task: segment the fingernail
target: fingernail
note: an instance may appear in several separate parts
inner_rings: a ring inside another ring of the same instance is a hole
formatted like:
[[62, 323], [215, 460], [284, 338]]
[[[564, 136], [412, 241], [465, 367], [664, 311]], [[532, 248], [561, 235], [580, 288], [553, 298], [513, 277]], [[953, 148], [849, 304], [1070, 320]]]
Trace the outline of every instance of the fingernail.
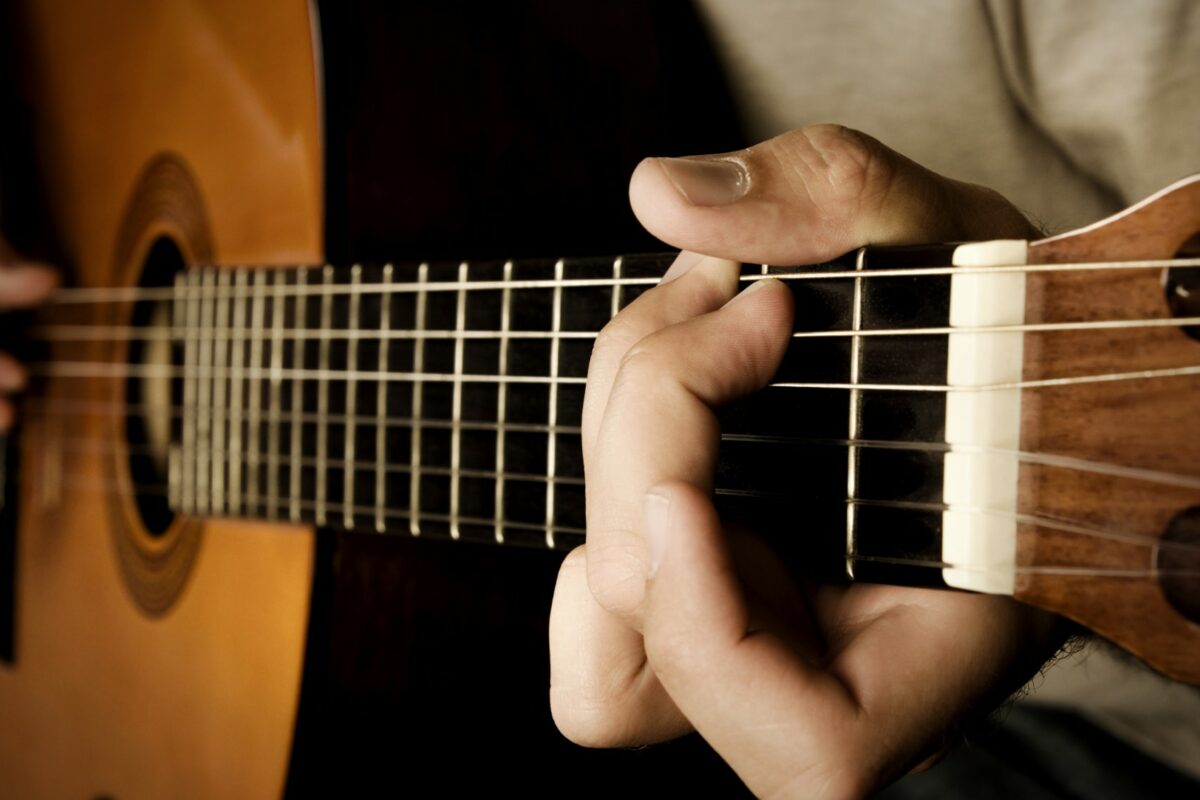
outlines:
[[697, 264], [704, 259], [704, 255], [688, 251], [681, 251], [664, 274], [660, 281], [660, 285], [665, 284], [677, 279], [687, 273]]
[[652, 578], [657, 572], [665, 550], [669, 529], [670, 498], [667, 494], [656, 489], [651, 489], [644, 497], [644, 531], [649, 561], [647, 578]]
[[745, 196], [750, 187], [749, 175], [744, 166], [737, 161], [687, 158], [657, 158], [664, 172], [687, 202], [695, 206], [721, 206], [733, 203]]

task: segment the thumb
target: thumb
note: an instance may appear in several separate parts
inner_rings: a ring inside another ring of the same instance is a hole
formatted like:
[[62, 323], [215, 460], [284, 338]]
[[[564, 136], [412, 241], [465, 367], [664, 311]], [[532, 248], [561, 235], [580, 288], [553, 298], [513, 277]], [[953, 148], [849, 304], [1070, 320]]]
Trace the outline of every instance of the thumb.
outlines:
[[633, 211], [647, 230], [674, 247], [745, 262], [784, 264], [823, 261], [868, 244], [907, 244], [970, 239], [1034, 237], [1038, 232], [1013, 205], [992, 190], [946, 178], [919, 165], [860, 132], [834, 125], [820, 125], [794, 130], [747, 149], [733, 153], [685, 158], [649, 158], [640, 163], [631, 178], [630, 197]]

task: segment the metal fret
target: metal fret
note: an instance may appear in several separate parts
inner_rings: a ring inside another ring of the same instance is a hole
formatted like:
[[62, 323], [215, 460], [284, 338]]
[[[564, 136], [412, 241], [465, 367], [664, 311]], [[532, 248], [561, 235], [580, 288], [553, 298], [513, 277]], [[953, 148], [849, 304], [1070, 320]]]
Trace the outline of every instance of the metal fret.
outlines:
[[[494, 535], [497, 543], [504, 543], [505, 480], [504, 476], [505, 464], [504, 451], [506, 442], [505, 433], [507, 384], [501, 380], [497, 385], [497, 421], [495, 470], [496, 474], [494, 502]], [[512, 294], [511, 289], [507, 288], [511, 282], [514, 263], [510, 260], [504, 263], [503, 280], [506, 287], [502, 291], [500, 330], [505, 333], [510, 329]], [[507, 375], [509, 339], [502, 336], [499, 342], [497, 375], [502, 376]]]
[[[317, 385], [317, 411], [318, 417], [317, 432], [316, 503], [315, 521], [317, 525], [324, 526], [327, 520], [327, 468], [326, 464], [328, 455], [328, 408], [329, 382], [326, 374], [329, 370], [330, 337], [322, 335], [318, 341], [319, 349], [318, 353], [320, 374]], [[320, 323], [322, 331], [328, 331], [331, 325], [332, 313], [332, 292], [324, 292], [321, 297]], [[332, 265], [326, 265], [322, 270], [322, 287], [328, 287], [333, 284], [334, 272]]]
[[[226, 434], [225, 427], [226, 420], [227, 358], [228, 340], [222, 340], [219, 345], [214, 340], [213, 355], [213, 397], [211, 411], [213, 416], [212, 425], [212, 442], [214, 446], [224, 447]], [[225, 463], [214, 456], [211, 460], [212, 475], [211, 480], [211, 500], [210, 507], [213, 513], [220, 514], [225, 510]], [[215, 330], [227, 329], [229, 314], [228, 298], [215, 299]], [[216, 287], [218, 291], [230, 288], [230, 271], [218, 269], [216, 277]]]
[[[451, 432], [450, 468], [452, 473], [450, 488], [450, 532], [452, 539], [458, 540], [461, 536], [458, 520], [460, 505], [461, 482], [459, 474], [461, 463], [461, 437], [462, 399], [463, 384], [461, 380], [455, 380], [452, 387], [452, 410], [451, 417], [453, 425]], [[469, 275], [469, 264], [464, 261], [459, 265], [458, 280], [463, 287], [457, 294], [455, 330], [460, 333], [465, 330], [466, 310], [466, 285]], [[463, 359], [464, 341], [461, 336], [455, 340], [453, 368], [454, 375], [459, 376], [463, 375]]]
[[[293, 343], [293, 364], [295, 368], [292, 386], [292, 410], [293, 420], [290, 426], [289, 506], [289, 518], [296, 523], [301, 520], [301, 504], [300, 491], [301, 487], [302, 425], [296, 421], [303, 411], [303, 381], [301, 377], [304, 360], [304, 345], [299, 340]], [[297, 328], [302, 328], [309, 323], [307, 316], [307, 305], [302, 294], [297, 290], [293, 296], [293, 313]], [[307, 281], [308, 270], [299, 270], [296, 275], [296, 290], [302, 289]]]
[[[242, 441], [241, 427], [243, 414], [242, 397], [242, 371], [244, 350], [241, 338], [230, 341], [229, 365], [231, 374], [230, 383], [229, 444], [230, 456], [228, 463], [228, 489], [226, 504], [230, 513], [236, 515], [240, 513], [242, 492], [241, 480], [242, 476], [242, 461], [241, 457]], [[232, 323], [232, 331], [242, 332], [245, 326], [245, 301], [240, 297], [233, 300]], [[248, 271], [240, 268], [234, 274], [233, 278], [235, 289], [246, 288]]]
[[623, 257], [618, 256], [614, 259], [613, 266], [613, 282], [611, 288], [611, 309], [610, 318], [615, 317], [620, 310], [622, 283], [621, 284], [623, 269]]
[[195, 444], [196, 472], [196, 513], [205, 514], [210, 509], [209, 479], [210, 475], [209, 460], [209, 451], [212, 446], [210, 404], [213, 381], [211, 370], [214, 343], [210, 335], [213, 328], [215, 297], [213, 293], [215, 281], [215, 270], [205, 268], [201, 273], [201, 304], [199, 346], [196, 418], [197, 422], [197, 440]]
[[268, 466], [267, 513], [269, 519], [276, 519], [279, 511], [280, 425], [282, 394], [282, 379], [283, 341], [286, 277], [284, 272], [276, 271], [273, 277], [271, 352], [271, 363], [269, 371], [269, 391], [267, 457]]
[[[386, 531], [386, 487], [387, 465], [386, 455], [387, 433], [387, 394], [389, 381], [377, 381], [376, 416], [375, 527], [377, 532], [382, 533]], [[380, 331], [388, 330], [390, 324], [391, 297], [385, 292], [381, 298]], [[380, 340], [378, 370], [381, 374], [387, 371], [389, 355], [389, 343], [386, 338]], [[382, 281], [384, 285], [390, 285], [393, 278], [393, 266], [389, 264], [383, 267]]]
[[[196, 465], [195, 461], [197, 449], [197, 394], [198, 374], [196, 370], [198, 354], [197, 337], [187, 335], [184, 340], [184, 363], [187, 368], [183, 384], [184, 417], [182, 421], [183, 448], [180, 461], [182, 489], [181, 507], [184, 513], [196, 513]], [[177, 285], [183, 285], [186, 296], [186, 323], [188, 328], [194, 328], [199, 324], [200, 304], [200, 273], [196, 270], [189, 270], [176, 278]]]
[[[421, 425], [423, 390], [423, 381], [415, 378], [412, 390], [412, 416], [414, 421], [411, 433], [411, 445], [410, 462], [412, 470], [410, 478], [410, 532], [414, 537], [421, 535]], [[415, 328], [422, 331], [425, 327], [427, 293], [421, 289], [427, 284], [429, 265], [423, 262], [418, 269], [418, 290], [416, 295]], [[424, 358], [424, 343], [417, 339], [414, 343], [414, 372], [419, 376], [423, 370]]]
[[[357, 383], [351, 376], [346, 383], [345, 407], [347, 415], [344, 427], [344, 462], [349, 465], [355, 462], [355, 411], [357, 403]], [[355, 471], [353, 467], [348, 467], [343, 470], [343, 525], [348, 529], [353, 528], [354, 485]], [[360, 293], [355, 292], [350, 295], [350, 303], [348, 324], [351, 329], [357, 332], [360, 328]], [[352, 368], [357, 366], [358, 338], [350, 338], [347, 344], [347, 366]], [[351, 269], [351, 286], [358, 286], [361, 282], [362, 266], [354, 265]]]
[[[262, 379], [254, 379], [249, 384], [247, 427], [247, 505], [250, 512], [256, 514], [259, 504], [259, 469], [261, 458], [261, 439], [260, 435], [262, 387]], [[253, 271], [250, 353], [250, 367], [265, 368], [263, 343], [265, 307], [266, 270], [258, 269]]]
[[[557, 423], [558, 383], [551, 381], [549, 388], [548, 411], [548, 424], [550, 431], [547, 435], [547, 474], [545, 507], [546, 545], [553, 550], [555, 546], [555, 507], [557, 436], [554, 430]], [[562, 304], [564, 261], [560, 258], [555, 264], [554, 273], [557, 284], [553, 291], [552, 320], [552, 331], [557, 332], [561, 329]], [[554, 337], [551, 341], [549, 372], [549, 377], [557, 379], [559, 370], [560, 340]]]
[[[170, 324], [170, 335], [171, 348], [186, 344], [182, 331], [185, 322], [187, 299], [182, 272], [176, 276], [173, 285], [173, 297]], [[172, 439], [168, 446], [168, 507], [179, 510], [181, 498], [180, 452], [177, 443]], [[0, 436], [0, 459], [3, 458], [5, 447]], [[0, 497], [0, 509], [4, 502]]]
[[[855, 553], [856, 522], [857, 506], [853, 501], [857, 495], [858, 473], [858, 454], [856, 445], [850, 444], [847, 449], [847, 482], [846, 531], [846, 570], [849, 578], [854, 579], [855, 562], [850, 556]], [[849, 392], [849, 413], [848, 440], [853, 443], [859, 438], [861, 390], [852, 387]], [[851, 339], [849, 385], [856, 388], [860, 381], [862, 338], [852, 334]], [[863, 278], [859, 274], [854, 281], [851, 329], [856, 332], [862, 329]], [[855, 272], [860, 274], [865, 267], [866, 248], [860, 248], [856, 255]]]

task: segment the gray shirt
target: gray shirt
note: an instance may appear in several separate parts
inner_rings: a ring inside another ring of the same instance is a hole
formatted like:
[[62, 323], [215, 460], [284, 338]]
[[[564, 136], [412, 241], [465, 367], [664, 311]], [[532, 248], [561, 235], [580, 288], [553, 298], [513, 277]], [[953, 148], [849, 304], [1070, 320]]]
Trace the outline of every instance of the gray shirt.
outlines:
[[[1200, 3], [1187, 0], [919, 0], [703, 0], [699, 3], [752, 134], [760, 140], [814, 122], [837, 122], [864, 130], [895, 149], [945, 175], [997, 188], [1050, 233], [1087, 224], [1117, 211], [1185, 175], [1200, 171]], [[1166, 680], [1103, 647], [1092, 647], [1057, 664], [1029, 686], [1029, 701], [1068, 705], [1114, 733], [1179, 768], [1200, 776], [1200, 690]]]

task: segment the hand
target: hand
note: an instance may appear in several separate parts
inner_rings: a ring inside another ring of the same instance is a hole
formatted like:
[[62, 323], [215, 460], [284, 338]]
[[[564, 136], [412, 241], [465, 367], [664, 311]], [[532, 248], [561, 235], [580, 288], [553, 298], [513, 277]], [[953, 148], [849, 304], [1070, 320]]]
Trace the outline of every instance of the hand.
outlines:
[[[58, 285], [58, 274], [46, 265], [20, 260], [0, 238], [0, 313], [10, 309], [33, 306], [47, 299]], [[0, 433], [7, 432], [13, 424], [15, 411], [10, 395], [25, 388], [28, 378], [26, 369], [9, 354], [0, 351]]]
[[1037, 233], [1017, 210], [994, 192], [933, 174], [863, 135], [831, 125], [798, 130], [738, 153], [694, 159], [647, 159], [633, 174], [630, 192], [634, 211], [650, 232], [683, 250], [660, 284], [621, 312], [598, 337], [590, 366], [583, 421], [588, 513], [588, 543], [570, 554], [561, 568], [551, 615], [551, 707], [560, 730], [573, 741], [590, 746], [631, 746], [698, 731], [759, 796], [858, 797], [901, 775], [931, 754], [964, 713], [1004, 698], [1034, 671], [1057, 645], [1054, 618], [999, 597], [870, 585], [812, 586], [797, 584], [761, 542], [745, 532], [723, 530], [711, 500], [719, 432], [712, 408], [765, 386], [780, 363], [792, 328], [791, 294], [777, 281], [762, 281], [737, 297], [737, 262], [791, 264], [819, 262], [865, 245], [995, 238], [1027, 238]]

